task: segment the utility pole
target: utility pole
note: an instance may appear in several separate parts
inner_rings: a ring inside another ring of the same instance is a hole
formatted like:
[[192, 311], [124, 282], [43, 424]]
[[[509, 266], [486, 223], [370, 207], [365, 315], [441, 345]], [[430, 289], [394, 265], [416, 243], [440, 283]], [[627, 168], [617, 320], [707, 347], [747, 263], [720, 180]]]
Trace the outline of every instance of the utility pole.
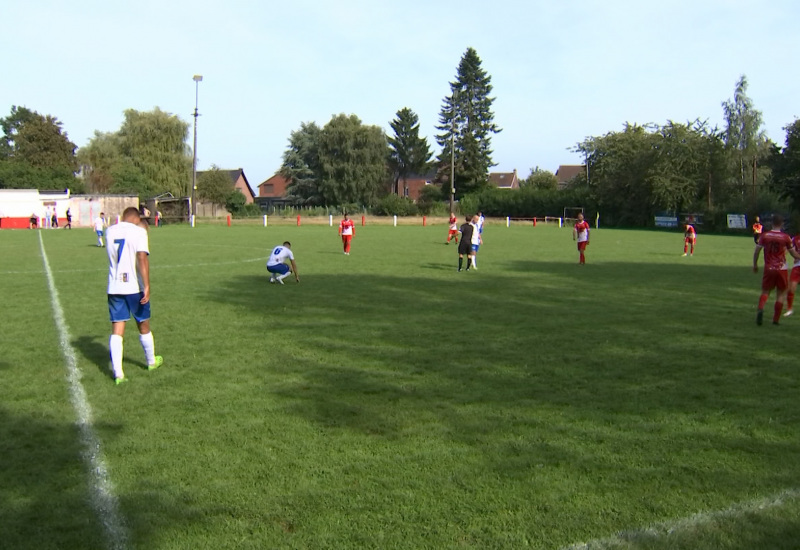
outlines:
[[449, 205], [451, 214], [454, 210], [454, 206], [455, 184], [454, 180], [455, 176], [455, 165], [454, 161], [456, 120], [456, 106], [457, 90], [454, 90], [452, 98], [451, 145], [451, 164], [450, 187], [450, 198]]
[[194, 221], [196, 214], [196, 184], [197, 142], [197, 117], [199, 116], [198, 109], [199, 84], [203, 79], [203, 75], [194, 75], [193, 78], [196, 84], [196, 102], [193, 115], [194, 117], [194, 126], [192, 175], [191, 206], [192, 221]]

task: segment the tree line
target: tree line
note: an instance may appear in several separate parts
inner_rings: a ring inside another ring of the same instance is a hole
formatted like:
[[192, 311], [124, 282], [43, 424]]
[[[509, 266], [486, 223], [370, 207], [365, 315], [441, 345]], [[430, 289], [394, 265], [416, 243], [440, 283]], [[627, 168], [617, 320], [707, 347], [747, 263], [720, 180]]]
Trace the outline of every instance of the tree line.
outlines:
[[[367, 206], [384, 213], [410, 213], [450, 199], [460, 200], [463, 207], [482, 209], [489, 215], [539, 216], [556, 214], [565, 206], [579, 206], [602, 212], [605, 220], [616, 225], [649, 226], [657, 212], [704, 212], [711, 221], [729, 212], [762, 213], [800, 208], [800, 121], [788, 123], [783, 147], [767, 139], [760, 114], [747, 94], [747, 80], [743, 75], [736, 84], [732, 98], [722, 103], [725, 120], [724, 128], [713, 127], [703, 120], [657, 124], [625, 123], [621, 130], [587, 138], [571, 149], [585, 158], [586, 171], [571, 183], [569, 192], [558, 191], [556, 175], [536, 166], [522, 182], [520, 192], [494, 191], [487, 178], [493, 164], [492, 136], [502, 130], [494, 121], [491, 79], [475, 49], [469, 47], [460, 59], [448, 95], [443, 98], [435, 137], [440, 152], [435, 156], [426, 138], [420, 136], [419, 118], [413, 110], [403, 106], [389, 123], [390, 135], [377, 126], [363, 124], [356, 115], [338, 114], [323, 126], [307, 121], [289, 135], [279, 172], [289, 181], [288, 196], [296, 205], [348, 208]], [[87, 145], [78, 149], [55, 117], [14, 105], [9, 116], [0, 119], [0, 188], [69, 188], [76, 192], [136, 194], [143, 198], [169, 193], [176, 197], [191, 195], [191, 150], [187, 144], [190, 124], [157, 108], [148, 112], [125, 110], [123, 123], [117, 132], [96, 132]], [[198, 197], [241, 211], [243, 203], [224, 172], [213, 166], [197, 178]], [[409, 177], [426, 175], [439, 185], [426, 187], [416, 205], [406, 198]]]

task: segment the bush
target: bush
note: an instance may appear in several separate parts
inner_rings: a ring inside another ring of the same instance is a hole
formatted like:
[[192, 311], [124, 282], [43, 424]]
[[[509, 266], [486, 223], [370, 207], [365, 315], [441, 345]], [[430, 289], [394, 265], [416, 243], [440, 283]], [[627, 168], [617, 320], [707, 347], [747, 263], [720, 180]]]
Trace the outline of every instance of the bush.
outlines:
[[413, 201], [406, 197], [401, 197], [391, 194], [382, 198], [375, 208], [375, 214], [380, 215], [387, 215], [410, 216], [418, 215], [419, 211], [418, 207]]

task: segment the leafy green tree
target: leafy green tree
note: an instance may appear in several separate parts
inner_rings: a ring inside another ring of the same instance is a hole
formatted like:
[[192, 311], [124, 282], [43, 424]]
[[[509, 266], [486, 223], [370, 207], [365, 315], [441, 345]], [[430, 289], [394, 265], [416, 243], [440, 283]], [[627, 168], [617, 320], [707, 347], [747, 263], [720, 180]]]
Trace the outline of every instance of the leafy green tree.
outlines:
[[491, 78], [483, 68], [481, 60], [473, 48], [468, 48], [462, 57], [458, 66], [456, 80], [450, 83], [451, 95], [445, 98], [439, 119], [440, 124], [435, 128], [443, 132], [435, 137], [442, 149], [438, 159], [440, 170], [439, 181], [449, 180], [449, 172], [451, 161], [451, 152], [454, 148], [455, 166], [455, 188], [457, 197], [475, 190], [488, 186], [488, 172], [490, 167], [495, 165], [492, 160], [491, 135], [502, 131], [494, 122], [494, 114], [491, 109], [494, 98], [490, 97], [492, 89]]
[[[389, 123], [395, 135], [387, 140], [391, 149], [390, 160], [390, 165], [394, 173], [394, 187], [393, 192], [403, 196], [407, 196], [407, 179], [410, 174], [425, 172], [432, 155], [427, 139], [419, 136], [419, 120], [417, 114], [405, 107], [397, 112], [396, 118]], [[403, 190], [402, 194], [399, 185], [399, 181], [403, 181]]]
[[120, 153], [130, 159], [153, 184], [153, 188], [159, 193], [169, 192], [176, 196], [187, 196], [190, 192], [191, 156], [186, 146], [189, 125], [178, 117], [163, 111], [156, 107], [152, 112], [142, 112], [131, 109], [124, 111], [125, 119], [118, 133]]
[[357, 116], [340, 114], [333, 117], [322, 130], [319, 142], [319, 166], [320, 170], [319, 189], [323, 204], [334, 205], [348, 203], [371, 204], [377, 197], [381, 188], [387, 181], [387, 168], [386, 159], [390, 156], [387, 139], [382, 129], [376, 126], [364, 126]]
[[114, 172], [122, 165], [125, 158], [120, 151], [119, 139], [117, 133], [103, 133], [96, 130], [94, 136], [87, 145], [78, 150], [77, 158], [85, 181], [91, 191], [102, 193], [108, 192], [115, 183]]
[[283, 162], [279, 171], [282, 176], [289, 182], [287, 186], [287, 196], [299, 204], [318, 205], [322, 204], [322, 198], [319, 187], [320, 170], [319, 157], [319, 147], [321, 130], [315, 122], [302, 123], [300, 129], [292, 132], [289, 139], [289, 146], [283, 155]]
[[225, 203], [226, 208], [232, 215], [237, 216], [245, 211], [246, 203], [246, 198], [242, 192], [238, 189], [229, 192], [229, 193]]
[[542, 189], [548, 189], [555, 190], [558, 186], [558, 179], [552, 172], [540, 168], [537, 166], [531, 169], [530, 175], [526, 178], [520, 181], [520, 187], [530, 187]]
[[785, 144], [782, 149], [774, 145], [770, 163], [772, 170], [772, 180], [775, 188], [783, 198], [791, 199], [795, 207], [800, 209], [800, 120], [796, 120], [784, 127], [786, 133]]
[[112, 184], [108, 192], [116, 194], [134, 194], [144, 198], [158, 195], [159, 191], [155, 186], [154, 182], [145, 176], [137, 165], [129, 157], [121, 157], [117, 163], [111, 169], [110, 176]]
[[197, 179], [197, 195], [202, 200], [210, 202], [214, 205], [224, 206], [230, 197], [232, 190], [232, 184], [230, 176], [214, 164], [210, 169], [202, 173]]
[[50, 115], [42, 115], [24, 107], [13, 106], [8, 117], [0, 119], [3, 135], [0, 139], [0, 186], [8, 188], [71, 189], [75, 190], [83, 187], [80, 181], [74, 177], [78, 167], [75, 152], [76, 146], [68, 138], [62, 127], [62, 123]]
[[756, 186], [757, 180], [757, 162], [760, 149], [766, 139], [764, 133], [761, 129], [762, 123], [762, 113], [754, 108], [752, 100], [746, 95], [748, 84], [745, 75], [742, 75], [736, 85], [733, 99], [722, 103], [726, 122], [725, 139], [726, 147], [738, 169], [740, 183], [743, 191], [749, 180]]

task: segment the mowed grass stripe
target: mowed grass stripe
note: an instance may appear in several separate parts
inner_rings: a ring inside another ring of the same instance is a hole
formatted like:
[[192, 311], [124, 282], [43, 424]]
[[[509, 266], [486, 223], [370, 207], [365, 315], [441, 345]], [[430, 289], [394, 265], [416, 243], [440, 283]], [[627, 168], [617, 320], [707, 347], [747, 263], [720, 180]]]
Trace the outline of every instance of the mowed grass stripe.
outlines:
[[94, 510], [105, 530], [108, 548], [123, 550], [127, 547], [127, 534], [123, 518], [120, 513], [118, 502], [99, 440], [94, 431], [92, 408], [81, 381], [82, 373], [78, 368], [76, 354], [71, 344], [71, 339], [50, 267], [41, 232], [38, 232], [42, 260], [48, 284], [53, 315], [59, 337], [59, 343], [67, 371], [70, 398], [76, 417], [85, 462], [91, 478], [90, 482], [91, 500]]
[[[50, 256], [74, 338], [107, 456], [113, 465], [118, 492], [136, 547], [413, 548], [555, 548], [750, 500], [796, 487], [798, 396], [794, 351], [785, 341], [793, 323], [756, 332], [754, 317], [759, 278], [751, 273], [752, 240], [702, 235], [694, 258], [682, 258], [681, 234], [606, 230], [595, 231], [582, 269], [568, 229], [488, 226], [476, 273], [456, 274], [456, 247], [444, 245], [446, 227], [358, 227], [352, 256], [343, 256], [334, 227], [208, 227], [151, 229], [152, 261], [187, 265], [225, 261], [229, 265], [153, 271], [155, 344], [167, 362], [162, 370], [145, 374], [134, 332], [125, 339], [131, 384], [117, 393], [106, 376], [108, 323], [104, 305], [104, 275], [58, 272], [77, 263], [105, 262], [101, 250], [71, 244], [67, 236]], [[731, 526], [720, 548], [737, 548], [736, 539], [758, 540], [768, 547], [789, 547], [794, 502], [739, 527]], [[289, 238], [295, 247], [302, 283], [268, 286], [263, 264], [238, 262]]]

